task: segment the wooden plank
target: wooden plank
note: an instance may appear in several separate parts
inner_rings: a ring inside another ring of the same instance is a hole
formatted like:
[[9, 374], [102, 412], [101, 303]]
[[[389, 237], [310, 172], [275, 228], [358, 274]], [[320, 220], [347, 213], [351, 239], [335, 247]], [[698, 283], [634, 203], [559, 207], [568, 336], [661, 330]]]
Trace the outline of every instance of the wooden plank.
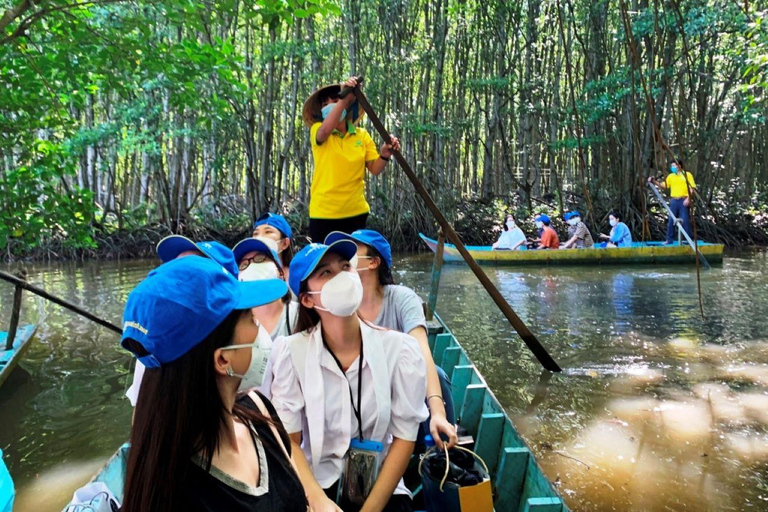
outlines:
[[478, 427], [483, 410], [484, 399], [487, 392], [487, 387], [483, 384], [472, 384], [466, 387], [466, 393], [460, 416], [460, 424], [477, 440]]
[[440, 365], [442, 364], [442, 360], [445, 349], [454, 344], [453, 335], [445, 333], [443, 334], [437, 334], [435, 341], [435, 346], [433, 352], [433, 357], [435, 364]]
[[525, 447], [526, 445], [522, 438], [519, 434], [509, 418], [507, 418], [504, 425], [502, 436], [502, 446], [509, 447]]
[[525, 499], [537, 497], [556, 497], [556, 494], [550, 482], [544, 475], [538, 466], [534, 458], [530, 457], [527, 464], [525, 481], [522, 494]]
[[458, 365], [471, 365], [472, 363], [468, 356], [467, 355], [463, 350], [459, 357]]
[[441, 273], [441, 269], [443, 264], [443, 253], [445, 238], [442, 228], [440, 229], [438, 235], [438, 240], [432, 267], [430, 291], [428, 296], [426, 317], [428, 321], [433, 319], [437, 303]]
[[562, 502], [559, 498], [547, 497], [545, 498], [530, 498], [523, 503], [521, 507], [521, 512], [561, 512], [564, 510]]
[[492, 477], [496, 476], [501, 448], [502, 433], [507, 415], [500, 413], [494, 414], [483, 414], [481, 417], [474, 449], [478, 456], [483, 459], [488, 467]]
[[532, 457], [529, 450], [524, 447], [507, 447], [502, 451], [496, 479], [496, 489], [497, 497], [494, 505], [495, 510], [500, 511], [513, 511], [518, 510], [521, 500], [526, 474], [526, 469], [528, 465], [528, 460]]
[[441, 333], [445, 330], [443, 326], [438, 319], [434, 319], [427, 322], [427, 330], [428, 340], [429, 346], [431, 351], [434, 352], [435, 339], [437, 335]]
[[[12, 351], [17, 332], [18, 324], [20, 316], [20, 309], [22, 301], [22, 294], [23, 290], [21, 286], [17, 285], [14, 290], [14, 294], [12, 311], [10, 324], [4, 349], [7, 351]], [[25, 273], [17, 276], [21, 279], [25, 279]]]
[[445, 371], [447, 375], [452, 375], [453, 371], [455, 367], [458, 363], [460, 356], [463, 351], [461, 347], [457, 346], [451, 346], [446, 348], [443, 354], [442, 362], [440, 366]]
[[454, 367], [453, 374], [447, 373], [451, 376], [452, 388], [452, 393], [455, 411], [461, 411], [464, 401], [467, 386], [471, 385], [474, 372], [474, 367], [471, 365], [461, 365]]

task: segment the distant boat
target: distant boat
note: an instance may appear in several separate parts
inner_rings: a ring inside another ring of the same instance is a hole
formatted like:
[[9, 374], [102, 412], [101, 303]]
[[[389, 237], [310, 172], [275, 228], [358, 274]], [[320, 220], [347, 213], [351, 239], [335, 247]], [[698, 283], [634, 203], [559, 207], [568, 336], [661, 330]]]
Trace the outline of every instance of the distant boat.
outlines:
[[[465, 246], [473, 258], [480, 263], [506, 266], [523, 265], [603, 265], [660, 264], [694, 264], [696, 255], [688, 244], [676, 244], [664, 245], [660, 242], [634, 242], [631, 247], [621, 248], [600, 248], [556, 250], [494, 250], [489, 246]], [[698, 249], [710, 264], [722, 263], [723, 257], [724, 245], [704, 242], [698, 242]], [[445, 243], [443, 262], [462, 263], [464, 260], [454, 245]], [[419, 233], [421, 238], [433, 252], [437, 250], [437, 241]]]
[[8, 332], [0, 332], [0, 387], [4, 383], [13, 370], [19, 363], [24, 353], [29, 347], [32, 339], [37, 329], [37, 325], [27, 325], [18, 327], [13, 345], [11, 350], [5, 350], [6, 342], [8, 336]]
[[[435, 320], [428, 324], [429, 342], [436, 365], [440, 365], [452, 380], [453, 398], [460, 426], [467, 430], [474, 440], [474, 450], [485, 462], [490, 470], [494, 494], [494, 509], [498, 511], [517, 511], [570, 512], [553, 485], [543, 473], [529, 448], [480, 374], [454, 336], [442, 320], [435, 315]], [[129, 446], [126, 442], [90, 481], [105, 483], [122, 503]], [[416, 485], [411, 489], [414, 495], [421, 493], [421, 485]]]

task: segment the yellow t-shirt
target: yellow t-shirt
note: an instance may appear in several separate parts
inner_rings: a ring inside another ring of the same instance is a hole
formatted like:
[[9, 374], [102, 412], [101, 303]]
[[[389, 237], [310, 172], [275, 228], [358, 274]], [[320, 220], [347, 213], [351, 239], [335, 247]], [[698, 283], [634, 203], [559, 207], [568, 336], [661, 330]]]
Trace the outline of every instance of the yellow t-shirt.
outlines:
[[321, 125], [319, 121], [310, 128], [310, 137], [314, 163], [314, 171], [311, 187], [311, 195], [309, 209], [309, 218], [328, 219], [335, 219], [352, 217], [370, 212], [370, 208], [364, 197], [364, 177], [366, 169], [365, 164], [379, 158], [379, 153], [371, 137], [365, 129], [349, 124], [347, 134], [342, 136], [340, 132], [334, 130], [327, 140], [318, 146], [316, 136]]
[[686, 185], [686, 179], [681, 172], [668, 174], [665, 180], [665, 184], [669, 188], [671, 197], [674, 198], [688, 197], [688, 185], [692, 188], [697, 188], [691, 173], [686, 171], [688, 183]]

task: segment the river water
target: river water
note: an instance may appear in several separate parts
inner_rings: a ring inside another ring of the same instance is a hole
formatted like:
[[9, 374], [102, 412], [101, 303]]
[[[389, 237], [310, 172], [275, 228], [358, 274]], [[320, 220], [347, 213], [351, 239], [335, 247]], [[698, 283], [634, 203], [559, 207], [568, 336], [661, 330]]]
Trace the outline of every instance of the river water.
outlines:
[[[541, 465], [574, 510], [666, 511], [671, 510], [721, 511], [768, 510], [768, 259], [764, 253], [731, 254], [722, 266], [701, 274], [705, 319], [699, 314], [695, 272], [683, 267], [485, 268], [489, 275], [519, 315], [566, 371], [547, 378], [466, 266], [445, 265], [438, 308], [536, 454]], [[0, 390], [0, 444], [18, 488], [17, 511], [60, 511], [76, 487], [85, 482], [128, 436], [132, 408], [123, 397], [130, 371], [130, 360], [113, 333], [26, 293], [22, 320], [41, 324], [38, 333], [22, 364]], [[117, 324], [128, 293], [156, 263], [151, 261], [44, 264], [27, 267], [34, 283]], [[423, 255], [398, 259], [395, 279], [427, 295], [431, 259]], [[9, 321], [12, 288], [3, 284], [0, 288], [0, 320]]]

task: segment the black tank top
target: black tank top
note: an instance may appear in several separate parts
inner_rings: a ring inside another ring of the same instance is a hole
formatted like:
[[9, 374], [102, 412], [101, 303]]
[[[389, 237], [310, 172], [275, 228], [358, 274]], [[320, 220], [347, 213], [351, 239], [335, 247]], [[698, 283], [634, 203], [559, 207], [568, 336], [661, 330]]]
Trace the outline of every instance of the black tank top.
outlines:
[[[308, 508], [303, 488], [291, 466], [287, 462], [269, 427], [251, 424], [251, 432], [259, 459], [260, 467], [259, 486], [251, 487], [230, 477], [212, 466], [210, 474], [197, 463], [191, 461], [185, 486], [184, 510], [192, 512], [303, 512]], [[255, 406], [248, 397], [243, 397], [237, 402], [255, 410]], [[274, 409], [267, 399], [262, 398], [273, 417], [277, 418]]]

